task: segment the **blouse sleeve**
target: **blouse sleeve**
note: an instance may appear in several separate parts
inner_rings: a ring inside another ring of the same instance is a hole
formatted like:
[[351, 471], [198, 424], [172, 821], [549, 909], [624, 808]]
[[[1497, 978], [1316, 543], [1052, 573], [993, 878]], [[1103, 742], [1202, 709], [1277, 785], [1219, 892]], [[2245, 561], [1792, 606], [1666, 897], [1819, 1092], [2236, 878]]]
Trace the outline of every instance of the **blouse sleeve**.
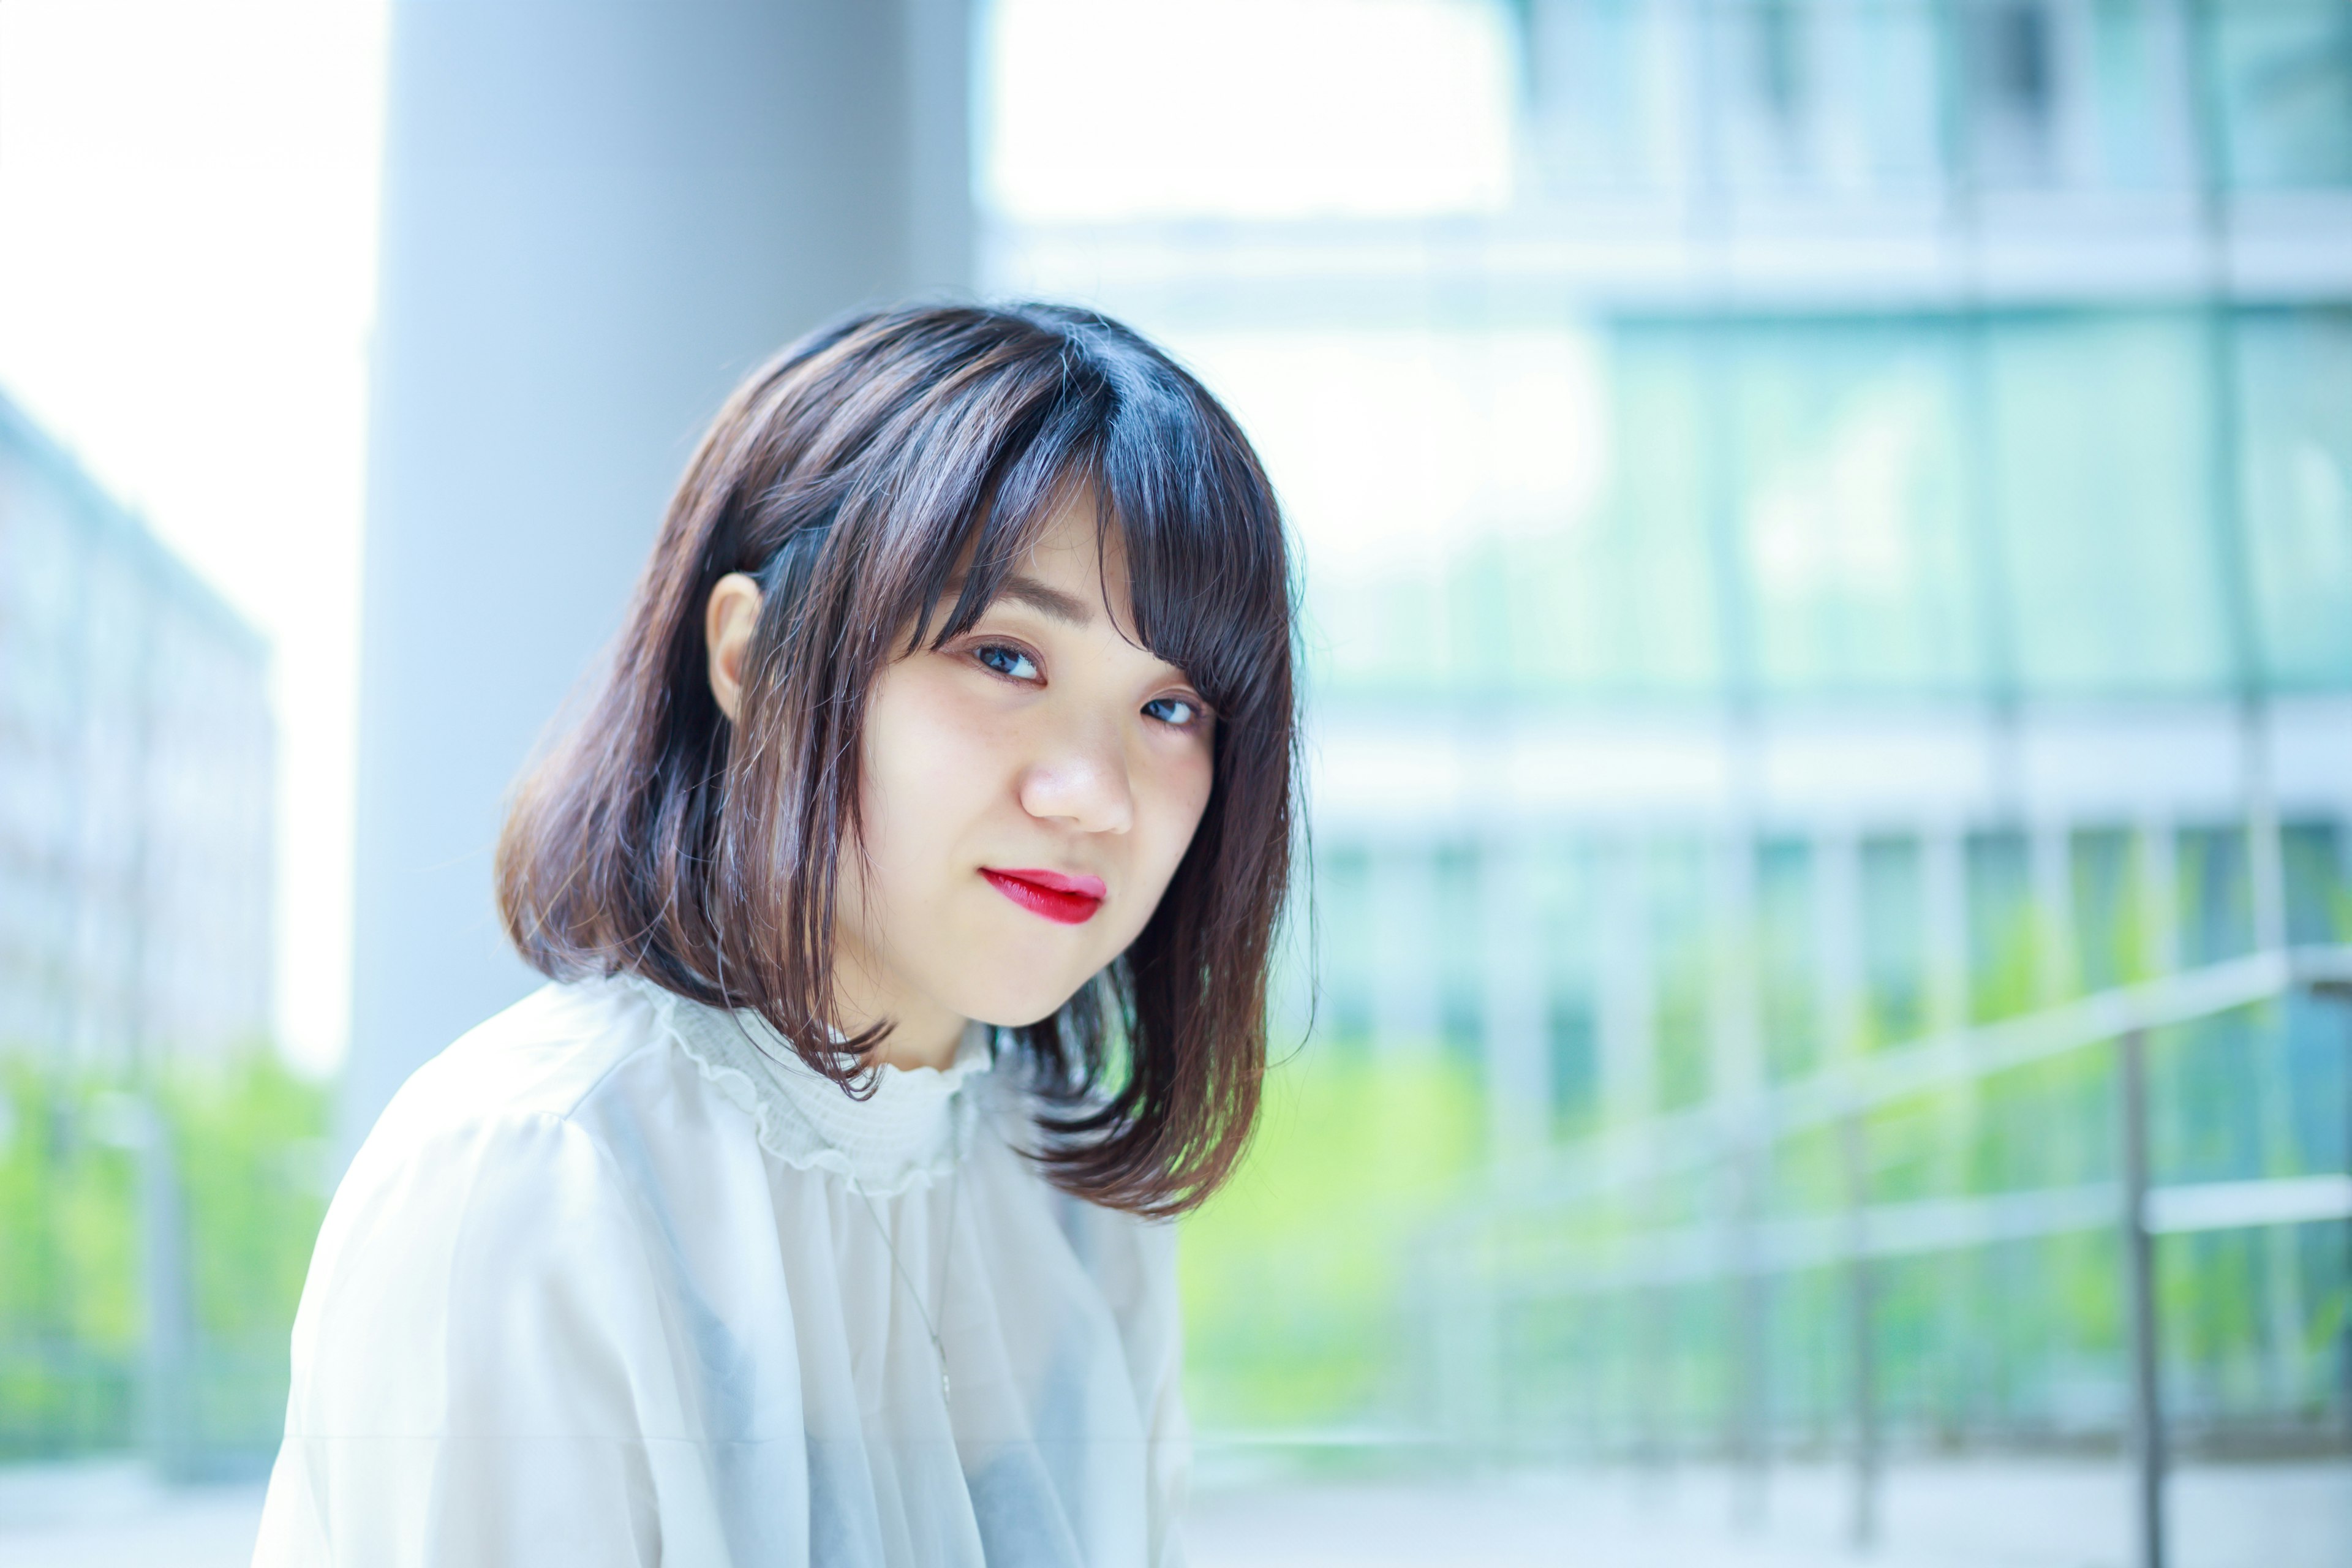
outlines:
[[1192, 1456], [1192, 1436], [1181, 1383], [1181, 1316], [1176, 1268], [1176, 1227], [1171, 1221], [1144, 1225], [1148, 1272], [1152, 1276], [1156, 1331], [1148, 1337], [1153, 1347], [1149, 1398], [1150, 1464], [1150, 1529], [1153, 1568], [1180, 1568], [1183, 1561], [1181, 1524], [1188, 1490]]
[[394, 1150], [363, 1149], [330, 1209], [297, 1315], [287, 1430], [265, 1506], [256, 1568], [330, 1563], [368, 1568], [490, 1563], [591, 1568], [653, 1563], [664, 1556], [662, 1428], [677, 1425], [677, 1402], [642, 1233], [610, 1155], [585, 1130], [553, 1115], [522, 1113], [483, 1123], [437, 1129]]
[[1176, 1259], [1177, 1229], [1173, 1222], [1140, 1220], [1132, 1215], [1080, 1203], [1076, 1205], [1097, 1228], [1088, 1246], [1097, 1282], [1117, 1321], [1146, 1436], [1148, 1561], [1156, 1568], [1178, 1568], [1183, 1561], [1181, 1524], [1191, 1474], [1192, 1436], [1181, 1388], [1182, 1338]]

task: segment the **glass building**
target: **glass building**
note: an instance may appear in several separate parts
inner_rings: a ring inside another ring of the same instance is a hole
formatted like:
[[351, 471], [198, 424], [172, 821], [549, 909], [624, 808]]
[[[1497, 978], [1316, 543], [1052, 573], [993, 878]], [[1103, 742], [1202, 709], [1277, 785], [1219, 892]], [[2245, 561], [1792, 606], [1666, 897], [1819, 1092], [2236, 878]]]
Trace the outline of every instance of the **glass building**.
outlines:
[[263, 1042], [269, 1028], [273, 738], [266, 690], [268, 648], [258, 635], [6, 399], [0, 397], [0, 1047], [83, 1069], [117, 1073]]
[[[271, 1434], [282, 1402], [284, 1328], [274, 1317], [288, 1269], [273, 1235], [316, 1224], [308, 1176], [276, 1139], [272, 1103], [214, 1092], [225, 1075], [250, 1078], [270, 1037], [274, 743], [264, 639], [5, 398], [0, 396], [0, 1461], [145, 1445], [165, 1476], [194, 1475], [207, 1443]], [[258, 1297], [262, 1332], [230, 1331]]]
[[[1819, 1444], [2115, 1440], [2132, 1408], [2113, 1194], [2128, 1161], [2116, 1131], [2115, 1038], [2084, 1011], [2129, 1005], [2148, 1031], [2150, 1180], [2164, 1192], [2161, 1363], [2172, 1429], [2186, 1441], [2343, 1442], [2352, 1406], [2345, 1247], [2347, 1026], [2274, 955], [2352, 941], [2352, 8], [2336, 0], [1564, 0], [1433, 8], [1417, 80], [1470, 83], [1439, 110], [1397, 96], [1361, 113], [1446, 143], [1444, 168], [1310, 169], [1286, 185], [1239, 158], [1150, 197], [1153, 145], [1059, 149], [1022, 121], [1017, 45], [1054, 6], [1001, 0], [989, 283], [1099, 302], [1175, 344], [1258, 437], [1302, 539], [1313, 669], [1313, 922], [1292, 1003], [1326, 1069], [1444, 1075], [1474, 1104], [1475, 1134], [1392, 1295], [1359, 1369], [1291, 1406], [1253, 1405], [1245, 1378], [1198, 1390], [1207, 1426], [1358, 1422], [1605, 1454], [1763, 1453]], [[1093, 157], [1129, 161], [1117, 210], [1079, 197]], [[1220, 1286], [1201, 1284], [1193, 1342], [1213, 1369], [1220, 1350]], [[1222, 1252], [1203, 1225], [1203, 1268], [1280, 1268], [1275, 1250]], [[1208, 121], [1273, 112], [1240, 96], [1195, 106]], [[1247, 138], [1184, 127], [1204, 159]]]

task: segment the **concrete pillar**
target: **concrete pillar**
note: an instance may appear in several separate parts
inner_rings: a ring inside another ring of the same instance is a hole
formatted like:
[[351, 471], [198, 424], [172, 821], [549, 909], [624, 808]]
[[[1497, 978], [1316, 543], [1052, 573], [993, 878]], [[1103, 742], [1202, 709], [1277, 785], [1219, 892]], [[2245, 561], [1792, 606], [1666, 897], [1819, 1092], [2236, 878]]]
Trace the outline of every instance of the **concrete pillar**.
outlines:
[[341, 1110], [346, 1152], [415, 1067], [537, 983], [504, 943], [491, 902], [489, 867], [506, 790], [560, 705], [612, 633], [692, 442], [734, 381], [784, 342], [845, 307], [970, 286], [966, 0], [395, 0], [391, 20], [382, 266], [369, 454], [356, 839], [352, 1044]]

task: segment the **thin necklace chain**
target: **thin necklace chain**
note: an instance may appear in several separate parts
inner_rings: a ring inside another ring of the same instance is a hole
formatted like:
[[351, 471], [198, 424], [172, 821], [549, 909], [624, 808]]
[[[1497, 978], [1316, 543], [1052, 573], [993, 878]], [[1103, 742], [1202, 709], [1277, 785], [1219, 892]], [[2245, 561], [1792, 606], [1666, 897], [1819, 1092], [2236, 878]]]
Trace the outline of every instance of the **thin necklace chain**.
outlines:
[[[961, 1165], [952, 1104], [948, 1117], [951, 1169], [948, 1220], [936, 1314], [926, 1309], [919, 1288], [901, 1261], [892, 1236], [856, 1173], [855, 1160], [824, 1133], [810, 1116], [786, 1096], [782, 1098], [805, 1130], [824, 1147], [841, 1157], [845, 1168], [845, 1180], [883, 1240], [894, 1273], [905, 1287], [934, 1351], [940, 1372], [943, 1404], [951, 1404], [951, 1384], [939, 1321], [942, 1320], [953, 1261], [961, 1185]], [[755, 1051], [761, 1050], [730, 1008], [726, 1014], [740, 1036]]]
[[955, 1247], [955, 1230], [961, 1183], [961, 1163], [959, 1159], [950, 1178], [950, 1198], [938, 1299], [939, 1319], [925, 1310], [919, 1287], [904, 1268], [891, 1237], [871, 1198], [852, 1170], [847, 1178], [850, 1189], [858, 1198], [883, 1239], [894, 1270], [904, 1284], [934, 1348], [940, 1372], [943, 1403], [951, 1403], [951, 1383], [938, 1321], [943, 1318]]

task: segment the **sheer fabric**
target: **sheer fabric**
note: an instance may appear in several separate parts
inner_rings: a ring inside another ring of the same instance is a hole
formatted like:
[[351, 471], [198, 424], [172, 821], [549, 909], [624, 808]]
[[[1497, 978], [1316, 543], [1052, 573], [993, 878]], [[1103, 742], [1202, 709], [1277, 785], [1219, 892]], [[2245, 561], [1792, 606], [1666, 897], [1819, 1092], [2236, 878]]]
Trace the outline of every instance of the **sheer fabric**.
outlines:
[[461, 1038], [405, 1084], [360, 1152], [329, 1209], [297, 1318], [287, 1431], [268, 1489], [257, 1564], [814, 1564], [825, 1567], [1172, 1564], [1186, 1459], [1171, 1230], [1056, 1194], [1014, 1150], [1026, 1127], [1023, 1096], [975, 1026], [948, 1070], [884, 1068], [875, 1098], [859, 1103], [797, 1061], [753, 1016], [705, 1008], [631, 976], [547, 986]]

